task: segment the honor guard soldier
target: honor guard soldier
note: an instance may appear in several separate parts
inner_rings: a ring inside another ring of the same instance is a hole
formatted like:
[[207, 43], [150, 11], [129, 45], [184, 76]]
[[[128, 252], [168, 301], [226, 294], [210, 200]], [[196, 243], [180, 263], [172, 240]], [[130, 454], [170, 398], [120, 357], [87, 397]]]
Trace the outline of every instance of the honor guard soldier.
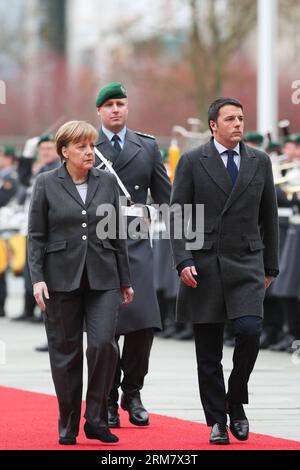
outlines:
[[[144, 238], [134, 234], [128, 241], [128, 249], [133, 288], [135, 293], [134, 299], [130, 306], [121, 306], [119, 314], [116, 336], [124, 335], [123, 351], [119, 355], [119, 359], [109, 400], [109, 427], [120, 427], [120, 421], [118, 410], [118, 390], [120, 386], [123, 392], [121, 399], [121, 407], [129, 412], [129, 418], [131, 423], [138, 426], [145, 426], [149, 424], [149, 416], [141, 401], [140, 394], [148, 368], [150, 352], [153, 340], [153, 329], [161, 329], [161, 319], [153, 279], [153, 255], [149, 238]], [[96, 166], [106, 169], [99, 157], [97, 163], [97, 150], [108, 160], [129, 194], [133, 202], [142, 205], [146, 204], [149, 189], [155, 204], [169, 204], [171, 187], [169, 179], [155, 138], [139, 132], [134, 132], [126, 127], [128, 112], [127, 92], [121, 83], [110, 83], [102, 88], [99, 92], [96, 101], [97, 112], [101, 119], [102, 125], [99, 131], [99, 138], [96, 144]], [[141, 207], [126, 207], [127, 211], [128, 222], [137, 217]], [[121, 371], [124, 375], [121, 381]]]
[[264, 136], [256, 131], [250, 131], [245, 134], [244, 139], [245, 143], [249, 146], [255, 148], [261, 148], [263, 144], [264, 140]]
[[[17, 194], [18, 186], [18, 181], [17, 174], [15, 170], [15, 152], [13, 147], [7, 146], [3, 146], [0, 150], [0, 210], [9, 204]], [[7, 263], [6, 244], [0, 233], [0, 317], [5, 317], [5, 312], [4, 307], [7, 294], [5, 273], [6, 271]]]

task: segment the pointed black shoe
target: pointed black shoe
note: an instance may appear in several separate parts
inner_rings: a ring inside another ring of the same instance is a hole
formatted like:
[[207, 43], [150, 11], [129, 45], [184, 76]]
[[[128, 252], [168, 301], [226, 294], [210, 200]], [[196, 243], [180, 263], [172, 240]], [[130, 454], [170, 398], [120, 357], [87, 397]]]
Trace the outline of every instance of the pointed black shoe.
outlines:
[[209, 443], [211, 444], [218, 445], [226, 445], [230, 443], [229, 441], [229, 437], [226, 424], [221, 423], [217, 423], [212, 427], [211, 431]]
[[85, 434], [88, 439], [95, 439], [105, 443], [115, 443], [119, 441], [119, 439], [116, 435], [112, 434], [108, 428], [104, 427], [95, 427], [86, 422], [84, 425], [84, 430]]
[[111, 428], [120, 428], [120, 417], [118, 411], [118, 406], [110, 405], [108, 407], [108, 427]]
[[76, 443], [76, 437], [60, 437], [59, 440], [59, 444], [62, 445], [76, 445], [77, 441]]
[[129, 413], [129, 421], [133, 424], [137, 426], [149, 426], [149, 415], [147, 411], [144, 407], [139, 396], [134, 397], [132, 398], [122, 393], [121, 402], [121, 408]]
[[229, 428], [234, 437], [238, 440], [242, 441], [246, 441], [249, 436], [249, 423], [244, 411], [242, 404], [236, 405], [229, 405], [228, 410], [229, 415], [230, 419], [230, 424]]

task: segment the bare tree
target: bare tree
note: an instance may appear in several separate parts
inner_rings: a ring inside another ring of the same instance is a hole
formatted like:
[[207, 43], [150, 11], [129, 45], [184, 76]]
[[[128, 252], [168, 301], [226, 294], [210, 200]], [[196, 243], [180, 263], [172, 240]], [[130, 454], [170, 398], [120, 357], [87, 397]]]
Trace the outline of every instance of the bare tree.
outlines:
[[206, 3], [199, 0], [189, 0], [191, 16], [191, 24], [188, 47], [188, 55], [193, 73], [195, 84], [195, 90], [198, 108], [200, 114], [203, 118], [206, 113], [208, 101], [221, 93], [223, 83], [226, 76], [226, 68], [234, 52], [238, 50], [247, 36], [253, 29], [255, 25], [256, 13], [256, 3], [252, 0], [206, 0]]

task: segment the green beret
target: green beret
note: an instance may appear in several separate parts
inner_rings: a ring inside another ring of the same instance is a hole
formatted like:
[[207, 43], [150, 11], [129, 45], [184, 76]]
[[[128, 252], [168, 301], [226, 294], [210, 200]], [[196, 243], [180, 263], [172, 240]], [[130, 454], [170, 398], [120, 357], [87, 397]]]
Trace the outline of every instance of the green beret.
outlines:
[[244, 136], [245, 141], [248, 142], [256, 143], [260, 145], [263, 143], [264, 139], [263, 135], [255, 131], [248, 131]]
[[290, 136], [285, 136], [283, 139], [283, 145], [289, 143], [295, 143], [295, 138], [293, 136], [289, 135]]
[[161, 148], [160, 151], [163, 161], [163, 162], [167, 162], [168, 158], [168, 150], [165, 148]]
[[13, 157], [14, 159], [15, 157], [15, 148], [12, 146], [4, 145], [0, 147], [0, 150], [4, 155]]
[[42, 143], [45, 142], [54, 142], [54, 138], [53, 134], [44, 134], [39, 137], [38, 146]]
[[98, 108], [104, 104], [104, 102], [110, 99], [127, 98], [127, 94], [125, 89], [123, 85], [122, 84], [117, 82], [112, 82], [114, 83], [110, 83], [102, 88], [101, 89], [98, 94], [96, 100], [96, 107]]
[[300, 145], [300, 134], [297, 134], [294, 139], [294, 142], [298, 145]]
[[278, 142], [273, 141], [269, 142], [269, 143], [266, 148], [267, 151], [280, 151], [281, 147], [280, 143]]

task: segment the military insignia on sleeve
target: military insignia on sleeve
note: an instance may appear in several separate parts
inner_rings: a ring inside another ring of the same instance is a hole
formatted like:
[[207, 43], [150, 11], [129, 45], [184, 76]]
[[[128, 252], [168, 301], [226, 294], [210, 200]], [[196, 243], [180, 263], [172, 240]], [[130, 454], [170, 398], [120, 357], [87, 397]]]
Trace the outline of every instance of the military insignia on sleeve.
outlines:
[[3, 185], [3, 189], [8, 191], [12, 189], [13, 188], [13, 184], [12, 181], [8, 180], [4, 181]]

